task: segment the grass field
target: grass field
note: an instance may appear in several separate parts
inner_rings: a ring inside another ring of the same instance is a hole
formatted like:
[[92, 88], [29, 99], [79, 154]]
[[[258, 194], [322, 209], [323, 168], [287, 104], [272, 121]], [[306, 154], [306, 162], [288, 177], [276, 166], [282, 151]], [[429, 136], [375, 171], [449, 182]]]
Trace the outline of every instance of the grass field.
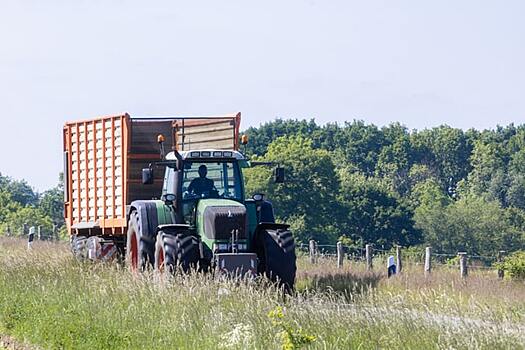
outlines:
[[345, 269], [335, 269], [333, 261], [323, 261], [312, 267], [304, 257], [299, 259], [297, 294], [286, 297], [262, 281], [238, 282], [216, 279], [209, 275], [176, 276], [172, 279], [149, 274], [136, 276], [116, 264], [100, 264], [82, 263], [73, 260], [66, 244], [36, 243], [32, 251], [27, 253], [24, 240], [0, 238], [0, 335], [14, 337], [18, 342], [45, 349], [252, 349], [271, 349], [290, 348], [303, 342], [305, 348], [320, 349], [443, 349], [485, 348], [490, 349], [525, 349], [525, 284], [521, 282], [498, 281], [493, 271], [472, 272], [465, 282], [455, 270], [436, 269], [429, 278], [424, 277], [420, 266], [407, 265], [401, 275], [388, 279], [382, 274], [366, 272], [361, 264], [346, 264]]

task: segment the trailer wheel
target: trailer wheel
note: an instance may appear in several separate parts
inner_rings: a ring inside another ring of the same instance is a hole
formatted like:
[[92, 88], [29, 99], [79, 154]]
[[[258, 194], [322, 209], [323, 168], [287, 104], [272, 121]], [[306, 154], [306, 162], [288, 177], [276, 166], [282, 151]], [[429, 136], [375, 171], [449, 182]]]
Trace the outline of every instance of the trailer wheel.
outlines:
[[184, 233], [172, 233], [161, 231], [159, 231], [157, 236], [155, 254], [155, 269], [160, 272], [165, 272], [174, 273], [178, 267], [185, 273], [197, 267], [200, 258], [198, 241], [195, 236]]
[[75, 258], [79, 259], [77, 260], [82, 260], [87, 258], [87, 245], [86, 247], [88, 237], [81, 235], [73, 235], [71, 238], [71, 250]]
[[294, 239], [290, 231], [281, 229], [265, 229], [258, 232], [256, 239], [256, 251], [259, 261], [258, 269], [259, 273], [263, 273], [273, 282], [277, 283], [288, 292], [293, 291], [294, 287], [296, 272], [296, 259]]
[[144, 271], [153, 265], [155, 249], [154, 242], [151, 242], [151, 238], [142, 235], [139, 224], [139, 213], [135, 211], [131, 213], [128, 225], [126, 251], [126, 262], [133, 272], [140, 271]]

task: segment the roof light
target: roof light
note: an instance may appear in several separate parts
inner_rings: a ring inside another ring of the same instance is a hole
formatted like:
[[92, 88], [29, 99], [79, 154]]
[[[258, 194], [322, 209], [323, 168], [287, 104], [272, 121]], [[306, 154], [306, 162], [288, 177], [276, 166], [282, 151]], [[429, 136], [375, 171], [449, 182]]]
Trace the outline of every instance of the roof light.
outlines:
[[200, 157], [200, 152], [191, 152], [190, 155], [190, 157], [195, 158]]
[[209, 151], [202, 151], [201, 153], [201, 157], [211, 157], [211, 152]]
[[223, 156], [223, 152], [219, 151], [214, 151], [213, 153], [213, 157], [221, 157]]
[[233, 157], [233, 152], [229, 151], [224, 151], [223, 154], [224, 157]]

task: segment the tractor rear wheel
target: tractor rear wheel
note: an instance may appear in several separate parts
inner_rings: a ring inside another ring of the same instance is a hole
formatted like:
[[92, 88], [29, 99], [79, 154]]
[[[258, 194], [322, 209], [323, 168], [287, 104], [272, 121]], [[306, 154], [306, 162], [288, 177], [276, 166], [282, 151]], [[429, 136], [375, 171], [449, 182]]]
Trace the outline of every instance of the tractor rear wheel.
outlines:
[[144, 271], [153, 266], [155, 249], [155, 237], [147, 236], [143, 234], [139, 224], [139, 215], [137, 211], [131, 213], [128, 225], [126, 251], [126, 260], [132, 271]]
[[174, 273], [178, 267], [185, 273], [197, 267], [200, 259], [199, 246], [198, 240], [195, 236], [185, 233], [172, 233], [161, 231], [158, 232], [156, 241], [155, 258], [155, 269], [160, 272], [165, 272]]
[[256, 239], [256, 250], [259, 261], [258, 269], [259, 273], [263, 273], [273, 282], [277, 283], [288, 292], [293, 292], [296, 274], [296, 264], [295, 243], [291, 232], [286, 229], [265, 229], [258, 232]]

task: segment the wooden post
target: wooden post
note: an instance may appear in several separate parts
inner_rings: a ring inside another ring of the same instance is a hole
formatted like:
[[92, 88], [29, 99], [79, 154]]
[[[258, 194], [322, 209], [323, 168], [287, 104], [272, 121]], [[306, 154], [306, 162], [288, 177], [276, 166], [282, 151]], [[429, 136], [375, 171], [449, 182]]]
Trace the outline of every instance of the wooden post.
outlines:
[[372, 244], [366, 244], [365, 247], [365, 253], [367, 270], [371, 270], [373, 269], [372, 256]]
[[462, 278], [463, 278], [467, 277], [468, 273], [467, 266], [467, 253], [465, 252], [460, 252], [458, 253], [459, 257], [460, 269], [460, 274]]
[[11, 230], [9, 224], [7, 227], [7, 236], [11, 236]]
[[[497, 261], [497, 262], [501, 264], [503, 262], [506, 252], [502, 250], [498, 252]], [[504, 271], [501, 266], [499, 267], [498, 268], [498, 278], [503, 279], [504, 277]]]
[[53, 224], [52, 229], [52, 240], [54, 240], [58, 241], [57, 225], [55, 224]]
[[344, 251], [343, 247], [342, 242], [337, 242], [337, 266], [338, 268], [342, 268], [343, 267], [344, 255]]
[[26, 223], [24, 223], [22, 229], [22, 235], [25, 235], [28, 231], [28, 224]]
[[42, 236], [41, 227], [40, 225], [38, 226], [37, 227], [37, 234], [38, 240], [42, 240]]
[[431, 247], [426, 247], [425, 252], [425, 265], [424, 267], [425, 275], [429, 275], [431, 272]]
[[397, 245], [399, 246], [396, 246], [396, 261], [397, 265], [396, 267], [397, 273], [400, 273], [402, 269], [402, 263], [401, 250], [401, 246]]
[[309, 243], [309, 248], [310, 262], [311, 264], [315, 264], [316, 262], [316, 243], [314, 240], [310, 240]]
[[33, 226], [29, 228], [28, 237], [28, 249], [32, 249], [32, 247], [34, 239], [35, 231], [35, 227]]

